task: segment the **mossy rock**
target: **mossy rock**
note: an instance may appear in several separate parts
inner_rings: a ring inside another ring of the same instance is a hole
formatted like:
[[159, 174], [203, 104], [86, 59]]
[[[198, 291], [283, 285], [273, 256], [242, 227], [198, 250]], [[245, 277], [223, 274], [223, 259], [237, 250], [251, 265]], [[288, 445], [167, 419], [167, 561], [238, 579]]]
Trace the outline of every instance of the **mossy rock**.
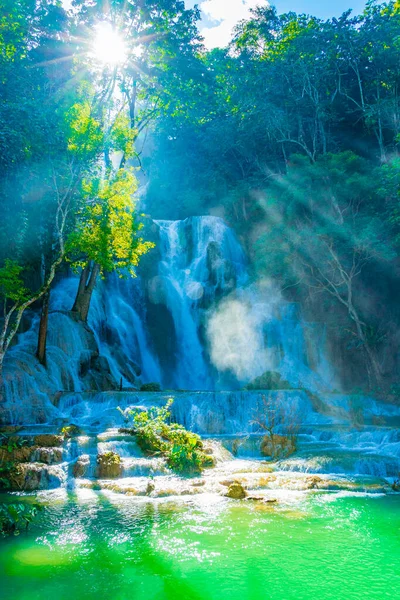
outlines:
[[233, 499], [242, 499], [246, 498], [247, 494], [247, 493], [243, 486], [240, 482], [236, 481], [231, 484], [230, 484], [227, 492], [226, 497]]
[[288, 390], [293, 389], [289, 382], [281, 378], [281, 376], [278, 372], [274, 371], [267, 371], [260, 376], [256, 378], [245, 386], [244, 390]]
[[282, 458], [287, 457], [291, 455], [296, 451], [296, 447], [295, 443], [293, 439], [282, 435], [274, 434], [273, 436], [267, 435], [262, 439], [260, 450], [262, 455], [269, 458], [274, 459]]
[[110, 479], [119, 478], [122, 474], [123, 467], [121, 457], [117, 453], [113, 452], [107, 452], [107, 453], [98, 455], [97, 460], [97, 476], [100, 478]]
[[34, 444], [39, 447], [44, 448], [51, 448], [63, 446], [62, 445], [64, 441], [64, 437], [60, 435], [50, 434], [41, 434], [34, 437]]

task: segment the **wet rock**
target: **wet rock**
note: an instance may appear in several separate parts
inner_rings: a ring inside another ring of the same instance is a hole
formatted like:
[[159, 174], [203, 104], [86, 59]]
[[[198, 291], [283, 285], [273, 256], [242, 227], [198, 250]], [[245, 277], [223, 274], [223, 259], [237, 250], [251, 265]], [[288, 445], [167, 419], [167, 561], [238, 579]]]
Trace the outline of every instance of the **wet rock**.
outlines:
[[159, 383], [153, 383], [148, 383], [141, 385], [140, 390], [142, 392], [159, 392], [161, 391], [161, 387]]
[[63, 459], [63, 452], [62, 448], [37, 448], [34, 454], [34, 460], [38, 462], [44, 463], [49, 465], [54, 464], [61, 463]]
[[272, 435], [274, 436], [266, 435], [262, 440], [260, 450], [262, 455], [274, 459], [288, 457], [296, 451], [296, 448], [294, 440], [288, 437], [276, 434]]
[[65, 480], [65, 474], [61, 468], [57, 466], [51, 466], [38, 463], [21, 463], [13, 472], [10, 478], [11, 488], [14, 491], [34, 491], [46, 489], [51, 489], [59, 487]]
[[4, 448], [0, 449], [0, 463], [15, 462], [22, 463], [30, 461], [33, 454], [35, 450], [35, 447], [24, 446], [20, 448], [14, 448], [9, 451]]
[[1, 427], [0, 428], [0, 434], [8, 434], [6, 435], [17, 433], [22, 429], [22, 426], [6, 425]]
[[392, 490], [396, 492], [400, 492], [400, 478], [396, 480], [395, 480], [392, 485]]
[[249, 496], [245, 499], [249, 501], [253, 501], [262, 502], [268, 504], [273, 504], [278, 502], [276, 498], [266, 498], [262, 496]]
[[46, 448], [51, 448], [58, 447], [62, 446], [64, 440], [63, 436], [59, 435], [51, 434], [43, 434], [35, 436], [34, 440], [34, 444], [39, 447]]
[[322, 485], [324, 484], [324, 480], [321, 477], [313, 475], [315, 476], [309, 477], [306, 480], [306, 482], [308, 489], [317, 489]]
[[244, 390], [288, 390], [293, 389], [289, 382], [283, 379], [279, 373], [275, 371], [266, 371], [265, 373], [255, 379], [245, 386]]
[[153, 482], [149, 482], [147, 485], [146, 490], [146, 495], [150, 495], [155, 490], [155, 486]]
[[240, 482], [236, 481], [230, 485], [227, 492], [226, 497], [234, 499], [243, 499], [247, 496], [247, 492], [246, 491]]
[[228, 487], [230, 486], [236, 482], [236, 480], [229, 479], [227, 480], [223, 480], [219, 482], [221, 486], [222, 485], [226, 487]]
[[123, 468], [121, 458], [117, 453], [113, 452], [107, 452], [107, 453], [98, 455], [97, 460], [97, 476], [100, 478], [112, 479], [121, 477]]
[[78, 459], [73, 466], [73, 476], [76, 478], [82, 478], [86, 476], [90, 462], [90, 457], [87, 455], [81, 455]]

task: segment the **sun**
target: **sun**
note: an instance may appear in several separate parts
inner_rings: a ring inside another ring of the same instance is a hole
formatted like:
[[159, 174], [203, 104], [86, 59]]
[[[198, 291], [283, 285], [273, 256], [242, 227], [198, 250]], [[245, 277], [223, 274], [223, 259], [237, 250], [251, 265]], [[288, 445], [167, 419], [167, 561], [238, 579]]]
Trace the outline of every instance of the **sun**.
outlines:
[[110, 23], [103, 22], [96, 25], [96, 31], [92, 49], [92, 55], [97, 61], [105, 65], [114, 66], [125, 62], [127, 55], [127, 50], [126, 45], [120, 34], [114, 29]]

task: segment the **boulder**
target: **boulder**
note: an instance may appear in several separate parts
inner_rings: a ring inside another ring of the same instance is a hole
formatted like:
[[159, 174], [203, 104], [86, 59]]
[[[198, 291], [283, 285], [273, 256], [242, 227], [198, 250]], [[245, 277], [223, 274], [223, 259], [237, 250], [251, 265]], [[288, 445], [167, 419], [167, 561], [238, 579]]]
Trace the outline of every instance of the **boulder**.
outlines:
[[230, 485], [227, 492], [226, 497], [234, 499], [244, 499], [247, 495], [247, 493], [243, 486], [240, 482], [236, 481]]
[[97, 477], [102, 478], [111, 479], [120, 477], [122, 474], [122, 470], [123, 470], [121, 458], [117, 453], [113, 452], [107, 452], [107, 453], [98, 455], [97, 460]]
[[288, 390], [293, 389], [289, 382], [283, 379], [279, 373], [275, 371], [266, 371], [266, 372], [252, 381], [246, 385], [244, 389], [249, 390]]
[[263, 437], [261, 444], [260, 450], [262, 455], [274, 459], [276, 459], [290, 456], [292, 454], [296, 451], [296, 446], [294, 440], [286, 436], [275, 434], [273, 436], [267, 435]]
[[306, 481], [308, 489], [318, 489], [323, 482], [323, 479], [320, 477], [316, 475], [314, 475], [312, 476], [307, 478]]
[[40, 489], [41, 485], [42, 471], [42, 467], [40, 467], [36, 464], [28, 463], [18, 465], [18, 467], [10, 473], [10, 484], [12, 490], [35, 491]]

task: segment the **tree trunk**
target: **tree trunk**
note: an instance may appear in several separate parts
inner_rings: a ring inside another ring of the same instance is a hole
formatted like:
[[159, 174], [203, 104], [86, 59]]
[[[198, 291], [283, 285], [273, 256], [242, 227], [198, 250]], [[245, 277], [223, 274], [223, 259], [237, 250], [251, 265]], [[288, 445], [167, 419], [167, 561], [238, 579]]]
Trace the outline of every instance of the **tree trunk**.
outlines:
[[92, 264], [88, 263], [83, 270], [81, 274], [77, 295], [73, 306], [72, 311], [77, 313], [80, 319], [85, 322], [87, 321], [90, 305], [92, 295], [97, 279], [97, 277], [100, 271], [100, 266], [96, 263]]
[[[372, 378], [369, 373], [370, 383], [370, 387], [373, 387], [373, 382], [380, 386], [382, 382], [382, 374], [380, 366], [378, 361], [374, 353], [369, 344], [367, 339], [361, 322], [356, 310], [355, 310], [354, 306], [350, 305], [349, 313], [356, 326], [358, 336], [363, 345], [364, 350], [366, 355], [367, 363], [369, 363], [372, 373]], [[371, 370], [366, 365], [368, 372]]]
[[43, 301], [41, 314], [39, 328], [38, 341], [38, 345], [36, 355], [40, 363], [44, 366], [46, 366], [46, 347], [47, 343], [48, 321], [49, 312], [50, 296], [50, 290], [43, 296]]
[[[3, 373], [3, 369], [4, 353], [0, 351], [0, 406], [4, 403], [5, 399], [4, 382]], [[1, 421], [1, 414], [0, 416], [0, 423]]]

